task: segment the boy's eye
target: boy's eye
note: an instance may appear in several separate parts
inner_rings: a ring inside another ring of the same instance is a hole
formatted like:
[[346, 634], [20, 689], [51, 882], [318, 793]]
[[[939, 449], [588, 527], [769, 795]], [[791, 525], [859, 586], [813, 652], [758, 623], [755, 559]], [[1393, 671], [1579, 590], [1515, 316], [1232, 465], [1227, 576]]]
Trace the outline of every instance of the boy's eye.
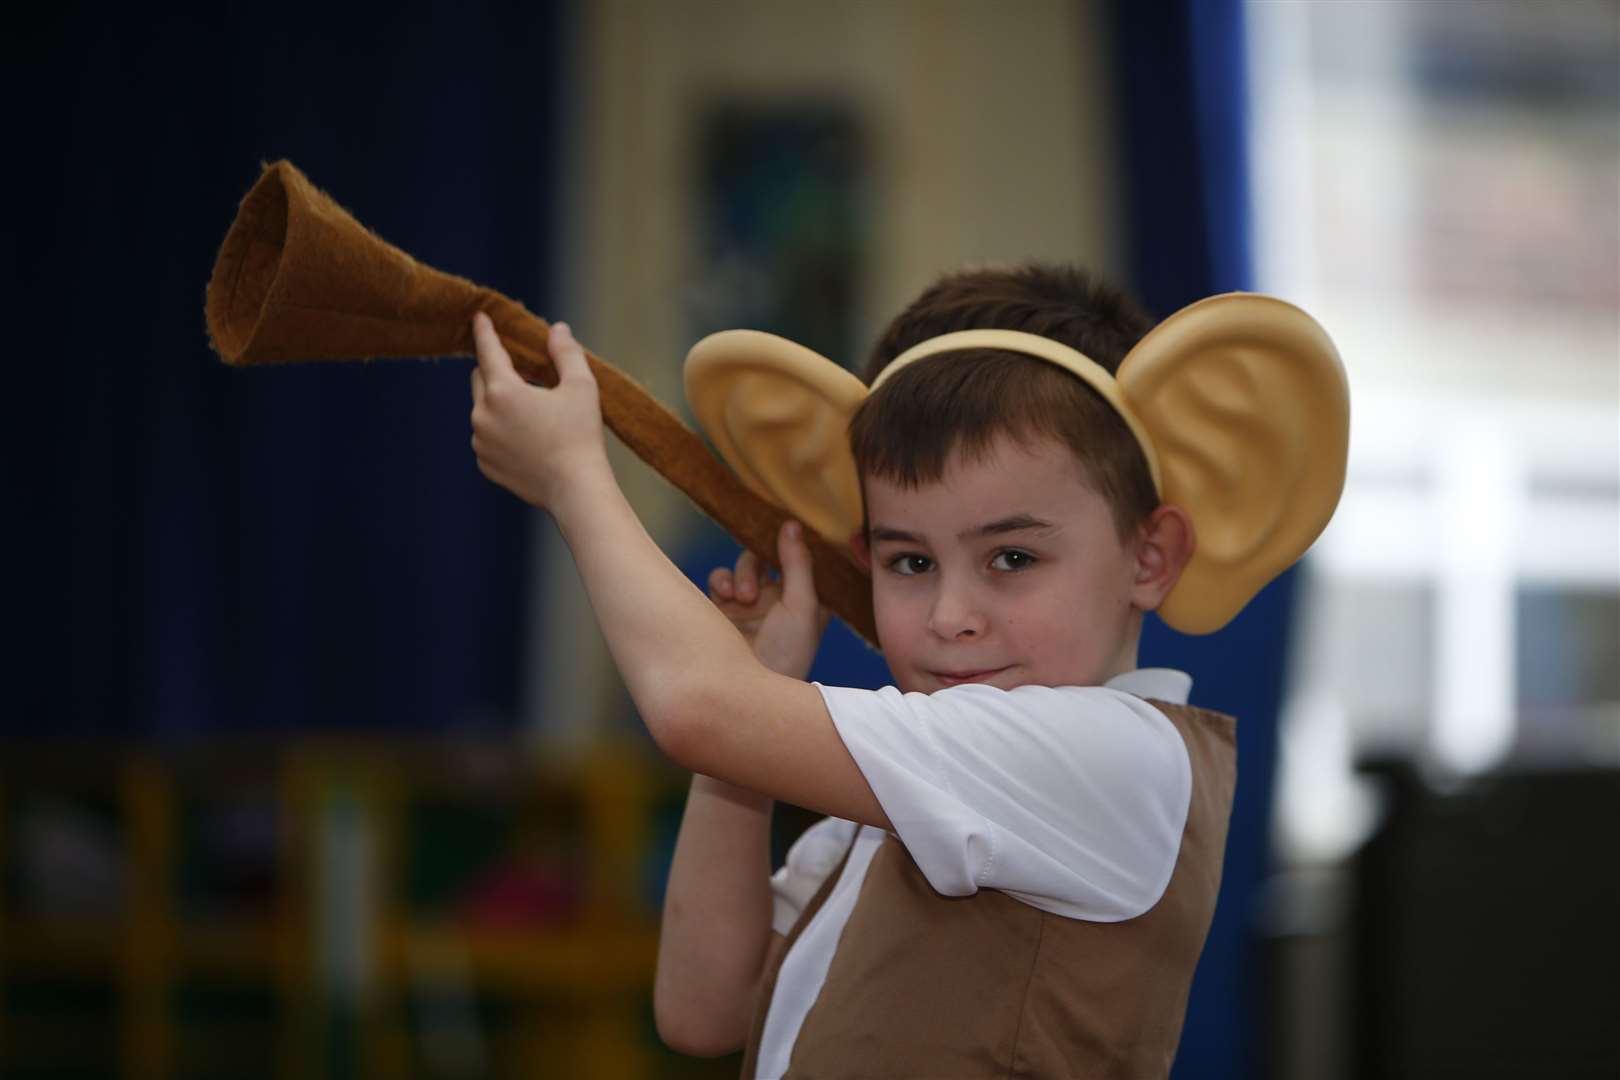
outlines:
[[1016, 571], [1026, 569], [1036, 561], [1034, 556], [1024, 551], [1013, 549], [1008, 549], [997, 553], [990, 564], [993, 569], [1007, 571]]
[[914, 554], [901, 554], [890, 559], [888, 565], [893, 572], [906, 576], [914, 576], [925, 572], [932, 567], [932, 560], [925, 556]]

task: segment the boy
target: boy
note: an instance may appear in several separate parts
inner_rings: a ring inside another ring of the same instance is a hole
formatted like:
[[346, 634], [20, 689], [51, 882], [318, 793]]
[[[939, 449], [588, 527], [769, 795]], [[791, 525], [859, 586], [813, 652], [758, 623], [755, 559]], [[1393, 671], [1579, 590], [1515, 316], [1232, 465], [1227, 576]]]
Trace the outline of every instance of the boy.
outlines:
[[[871, 571], [878, 636], [897, 686], [873, 693], [804, 683], [824, 623], [799, 528], [790, 522], [779, 537], [780, 583], [765, 581], [751, 555], [710, 578], [711, 604], [661, 555], [624, 501], [604, 457], [594, 382], [567, 327], [557, 323], [550, 342], [560, 381], [550, 392], [523, 383], [482, 315], [475, 323], [474, 447], [485, 475], [553, 514], [574, 555], [608, 645], [655, 742], [695, 777], [669, 882], [655, 996], [660, 1033], [677, 1050], [718, 1055], [748, 1043], [745, 1076], [1165, 1075], [1173, 1057], [1193, 969], [1212, 913], [1235, 771], [1231, 720], [1185, 707], [1189, 681], [1178, 673], [1135, 670], [1141, 618], [1169, 593], [1194, 549], [1193, 526], [1181, 508], [1159, 504], [1145, 458], [1126, 424], [1093, 388], [1048, 361], [1001, 349], [952, 350], [889, 372], [850, 427], [868, 520], [852, 546]], [[948, 276], [901, 314], [877, 346], [872, 376], [913, 344], [970, 327], [1018, 330], [1065, 344], [1112, 371], [1148, 324], [1122, 297], [1070, 271], [1028, 267]], [[774, 881], [769, 874], [767, 828], [775, 798], [830, 815], [803, 837]]]

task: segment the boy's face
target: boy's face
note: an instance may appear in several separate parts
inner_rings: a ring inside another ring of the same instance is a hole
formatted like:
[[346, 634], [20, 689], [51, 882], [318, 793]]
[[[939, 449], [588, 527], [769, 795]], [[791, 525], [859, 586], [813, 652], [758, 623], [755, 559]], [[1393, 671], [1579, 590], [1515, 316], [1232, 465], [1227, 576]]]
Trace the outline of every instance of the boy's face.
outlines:
[[979, 462], [953, 455], [940, 482], [909, 490], [883, 478], [865, 478], [876, 625], [883, 652], [900, 689], [926, 693], [971, 681], [1009, 689], [1022, 685], [1095, 685], [1134, 667], [1140, 622], [1133, 584], [1138, 580], [1136, 545], [1121, 543], [1108, 504], [1087, 482], [1080, 464], [1066, 447], [1046, 440], [1027, 447], [1004, 435]]

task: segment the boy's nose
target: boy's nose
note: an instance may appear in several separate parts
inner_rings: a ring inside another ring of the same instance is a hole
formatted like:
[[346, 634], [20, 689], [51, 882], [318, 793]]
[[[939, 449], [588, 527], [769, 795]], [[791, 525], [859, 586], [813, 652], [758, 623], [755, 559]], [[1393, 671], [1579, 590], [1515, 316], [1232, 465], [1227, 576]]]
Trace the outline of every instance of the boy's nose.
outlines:
[[952, 640], [961, 638], [982, 636], [987, 627], [987, 622], [981, 605], [976, 602], [970, 590], [958, 587], [945, 586], [940, 588], [930, 612], [929, 630], [943, 639]]

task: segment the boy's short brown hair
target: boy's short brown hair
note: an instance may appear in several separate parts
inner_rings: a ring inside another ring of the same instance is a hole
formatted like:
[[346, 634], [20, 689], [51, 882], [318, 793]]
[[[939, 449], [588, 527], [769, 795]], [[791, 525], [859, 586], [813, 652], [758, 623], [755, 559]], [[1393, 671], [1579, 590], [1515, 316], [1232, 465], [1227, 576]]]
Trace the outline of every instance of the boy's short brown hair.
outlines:
[[[1099, 394], [1075, 376], [1046, 361], [999, 349], [971, 349], [941, 354], [901, 369], [865, 401], [849, 424], [853, 453], [861, 476], [877, 475], [909, 487], [939, 481], [953, 452], [980, 458], [1001, 434], [1027, 443], [1053, 438], [1073, 452], [1097, 492], [1107, 500], [1123, 539], [1159, 505], [1145, 457], [1125, 421]], [[968, 270], [945, 275], [893, 320], [873, 350], [865, 375], [868, 385], [897, 356], [914, 345], [949, 332], [972, 329], [1009, 329], [1038, 334], [1073, 347], [1112, 373], [1151, 326], [1151, 318], [1124, 293], [1074, 268], [1029, 262], [1013, 268]]]

